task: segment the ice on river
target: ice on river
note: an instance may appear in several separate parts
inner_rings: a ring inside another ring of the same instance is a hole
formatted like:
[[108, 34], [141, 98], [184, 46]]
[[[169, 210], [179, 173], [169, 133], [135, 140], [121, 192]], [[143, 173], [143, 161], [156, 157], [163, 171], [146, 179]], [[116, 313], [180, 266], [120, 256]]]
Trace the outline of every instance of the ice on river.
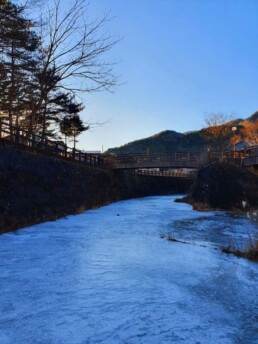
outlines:
[[[213, 249], [226, 244], [232, 236], [244, 242], [248, 236], [246, 231], [255, 231], [255, 225], [241, 217], [234, 218], [218, 212], [202, 213], [194, 211], [189, 205], [173, 202], [174, 196], [137, 199], [115, 203], [102, 208], [56, 221], [38, 225], [0, 236], [1, 251], [0, 256], [0, 344], [22, 344], [143, 343], [203, 343], [222, 344], [226, 343], [249, 344], [258, 343], [258, 264], [244, 259], [226, 255]], [[160, 238], [160, 234], [172, 233], [176, 238], [191, 241], [194, 245], [170, 242]], [[198, 246], [204, 243], [206, 247]]]

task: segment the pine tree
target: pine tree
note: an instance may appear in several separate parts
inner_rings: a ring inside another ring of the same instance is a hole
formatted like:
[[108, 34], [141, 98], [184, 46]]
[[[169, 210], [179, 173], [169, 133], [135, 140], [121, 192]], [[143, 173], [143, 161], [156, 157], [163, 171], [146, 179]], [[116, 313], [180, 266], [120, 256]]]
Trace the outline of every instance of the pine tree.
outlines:
[[2, 112], [8, 116], [10, 125], [16, 124], [18, 127], [20, 123], [19, 118], [25, 118], [31, 110], [31, 99], [29, 99], [30, 94], [29, 90], [31, 89], [34, 77], [33, 75], [36, 64], [35, 55], [39, 43], [39, 39], [34, 30], [34, 23], [24, 17], [24, 7], [16, 5], [8, 1], [0, 1], [0, 25], [1, 29], [0, 36], [0, 51], [1, 53], [0, 68], [1, 77], [0, 82], [0, 108]]
[[66, 114], [62, 119], [60, 122], [60, 131], [65, 137], [66, 145], [67, 143], [67, 138], [73, 137], [73, 144], [75, 150], [76, 144], [76, 137], [80, 135], [83, 132], [89, 130], [89, 125], [85, 126], [79, 114], [84, 108], [82, 104], [75, 101], [74, 97], [73, 97], [68, 94], [66, 94], [67, 98], [62, 98], [63, 113], [67, 113]]

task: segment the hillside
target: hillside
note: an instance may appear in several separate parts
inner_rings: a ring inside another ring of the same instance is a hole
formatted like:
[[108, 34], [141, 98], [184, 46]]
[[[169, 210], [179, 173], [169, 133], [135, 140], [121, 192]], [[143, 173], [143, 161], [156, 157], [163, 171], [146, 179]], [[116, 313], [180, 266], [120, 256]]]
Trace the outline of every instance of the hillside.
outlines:
[[[122, 146], [108, 149], [108, 153], [124, 154], [133, 153], [166, 153], [176, 151], [187, 151], [192, 152], [196, 151], [207, 150], [208, 141], [204, 138], [202, 134], [202, 130], [198, 131], [190, 131], [185, 133], [181, 133], [171, 130], [166, 130], [152, 136], [138, 140], [130, 142]], [[239, 125], [245, 122], [254, 122], [258, 117], [258, 111], [257, 111], [246, 119], [245, 120], [239, 119], [234, 120], [235, 125]]]
[[206, 140], [201, 136], [200, 132], [192, 132], [185, 134], [179, 133], [171, 130], [167, 130], [159, 133], [150, 137], [134, 141], [126, 144], [120, 147], [108, 149], [109, 153], [147, 153], [147, 152], [154, 153], [161, 153], [159, 152], [167, 153], [173, 151], [184, 151], [188, 150], [195, 151], [200, 150], [200, 148], [204, 148], [207, 144]]
[[257, 111], [254, 113], [246, 119], [246, 121], [253, 122], [255, 122], [258, 118], [258, 111]]

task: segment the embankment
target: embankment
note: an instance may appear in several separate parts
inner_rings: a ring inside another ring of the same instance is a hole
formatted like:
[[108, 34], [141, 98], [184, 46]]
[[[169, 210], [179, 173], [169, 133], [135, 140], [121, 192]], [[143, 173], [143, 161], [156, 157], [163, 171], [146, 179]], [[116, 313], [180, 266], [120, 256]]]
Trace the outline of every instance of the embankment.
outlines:
[[192, 204], [195, 209], [200, 210], [210, 210], [214, 209], [227, 210], [243, 210], [258, 209], [258, 175], [244, 167], [238, 166], [234, 164], [224, 163], [215, 163], [217, 164], [212, 164], [200, 170], [193, 186], [192, 193], [184, 199], [181, 200]]
[[15, 147], [0, 145], [0, 233], [54, 219], [71, 214], [79, 213], [85, 210], [101, 206], [115, 201], [137, 197], [189, 192], [191, 181], [168, 178], [144, 176], [135, 176], [128, 173], [115, 173], [111, 171], [62, 160], [30, 152], [23, 151]]

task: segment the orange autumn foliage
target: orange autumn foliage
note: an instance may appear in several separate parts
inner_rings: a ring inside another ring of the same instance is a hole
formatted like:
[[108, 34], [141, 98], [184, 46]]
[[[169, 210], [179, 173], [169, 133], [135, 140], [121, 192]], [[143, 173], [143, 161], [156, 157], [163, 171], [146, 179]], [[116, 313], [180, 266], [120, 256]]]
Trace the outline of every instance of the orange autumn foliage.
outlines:
[[245, 140], [254, 145], [258, 144], [258, 119], [254, 122], [243, 122], [243, 126], [241, 130], [241, 136], [243, 140]]

